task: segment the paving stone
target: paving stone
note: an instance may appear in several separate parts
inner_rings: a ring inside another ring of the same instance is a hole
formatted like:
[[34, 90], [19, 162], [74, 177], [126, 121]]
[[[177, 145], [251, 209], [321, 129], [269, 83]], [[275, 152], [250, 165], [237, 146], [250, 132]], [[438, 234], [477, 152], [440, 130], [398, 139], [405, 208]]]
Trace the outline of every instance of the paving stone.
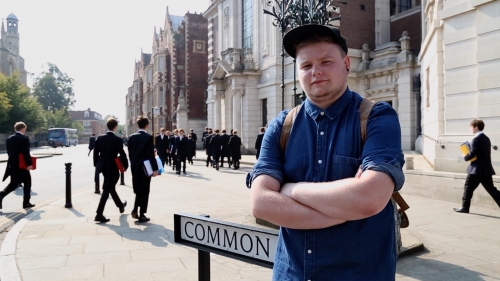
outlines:
[[50, 268], [62, 267], [66, 266], [67, 256], [50, 256], [48, 257], [23, 258], [18, 259], [17, 262], [18, 265], [21, 270], [37, 269]]
[[83, 245], [63, 245], [61, 246], [47, 246], [41, 247], [21, 248], [16, 250], [16, 257], [19, 258], [44, 257], [57, 256], [76, 254], [82, 254], [84, 249]]
[[113, 263], [106, 263], [104, 271], [104, 276], [111, 276], [128, 275], [140, 273], [149, 273], [166, 271], [173, 270], [181, 270], [185, 268], [178, 258], [171, 258], [169, 259], [162, 259], [142, 261], [127, 262]]
[[67, 266], [77, 265], [94, 264], [100, 264], [122, 262], [127, 262], [131, 261], [130, 251], [114, 251], [116, 252], [94, 253], [83, 254], [69, 255], [67, 258]]
[[64, 281], [78, 279], [83, 279], [101, 277], [103, 276], [103, 264], [99, 264], [97, 265], [84, 265], [64, 267], [52, 268], [39, 269], [27, 270], [23, 270], [22, 273], [23, 281]]

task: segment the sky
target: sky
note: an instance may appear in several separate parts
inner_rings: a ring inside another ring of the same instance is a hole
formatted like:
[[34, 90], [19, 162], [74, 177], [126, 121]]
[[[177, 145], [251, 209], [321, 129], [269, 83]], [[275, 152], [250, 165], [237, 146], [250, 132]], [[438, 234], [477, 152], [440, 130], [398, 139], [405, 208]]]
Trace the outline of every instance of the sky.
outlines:
[[[135, 60], [139, 60], [141, 51], [151, 54], [154, 26], [158, 30], [164, 26], [167, 5], [170, 14], [183, 16], [188, 12], [203, 13], [208, 7], [208, 0], [87, 0], [0, 0], [0, 18], [5, 19], [11, 12], [19, 18], [20, 52], [25, 61], [25, 70], [37, 77], [43, 69], [42, 66], [48, 62], [55, 64], [70, 77], [74, 79], [75, 105], [71, 110], [83, 110], [90, 108], [103, 116], [114, 115], [119, 118], [121, 124], [125, 122], [125, 98], [128, 88], [133, 84], [134, 64]], [[29, 87], [33, 81], [28, 81]]]

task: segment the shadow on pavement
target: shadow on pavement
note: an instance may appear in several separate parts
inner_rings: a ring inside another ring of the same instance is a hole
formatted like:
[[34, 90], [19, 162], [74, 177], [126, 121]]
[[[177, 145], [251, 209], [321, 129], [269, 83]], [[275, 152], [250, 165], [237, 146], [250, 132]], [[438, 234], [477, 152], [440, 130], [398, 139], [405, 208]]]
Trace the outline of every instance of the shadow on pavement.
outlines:
[[140, 230], [138, 231], [128, 231], [131, 229], [128, 220], [129, 215], [121, 215], [119, 219], [120, 225], [118, 226], [106, 224], [99, 224], [108, 228], [113, 231], [120, 235], [125, 239], [137, 241], [147, 242], [151, 243], [154, 247], [167, 247], [169, 243], [174, 243], [174, 232], [171, 230], [164, 227], [164, 226], [148, 222], [149, 223], [140, 223], [136, 221], [133, 223], [137, 226], [147, 226], [143, 229], [134, 228], [134, 230]]
[[[12, 192], [17, 196], [24, 196], [24, 192], [23, 187], [19, 187], [17, 188]], [[33, 191], [33, 187], [32, 186], [31, 192], [31, 196], [37, 196], [38, 194], [37, 192]]]
[[500, 217], [496, 216], [482, 214], [476, 213], [469, 213], [469, 215], [481, 216], [484, 217], [496, 219], [500, 219]]

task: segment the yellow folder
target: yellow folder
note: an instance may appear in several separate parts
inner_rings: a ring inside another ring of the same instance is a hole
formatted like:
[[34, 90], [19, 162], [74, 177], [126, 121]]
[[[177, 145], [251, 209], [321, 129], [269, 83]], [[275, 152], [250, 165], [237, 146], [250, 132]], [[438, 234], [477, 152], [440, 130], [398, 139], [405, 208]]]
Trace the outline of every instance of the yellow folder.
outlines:
[[[464, 156], [470, 153], [470, 146], [469, 142], [465, 142], [460, 145], [460, 149], [462, 153]], [[475, 156], [468, 161], [472, 162], [478, 159]]]

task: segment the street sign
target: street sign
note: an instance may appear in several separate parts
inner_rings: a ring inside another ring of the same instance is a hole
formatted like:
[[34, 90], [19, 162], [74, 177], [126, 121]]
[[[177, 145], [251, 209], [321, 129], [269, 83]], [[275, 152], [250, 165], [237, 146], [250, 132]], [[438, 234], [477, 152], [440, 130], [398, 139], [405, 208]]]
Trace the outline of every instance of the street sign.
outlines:
[[270, 268], [272, 268], [276, 252], [278, 237], [278, 232], [275, 230], [270, 230], [243, 225], [184, 213], [174, 213], [174, 232], [175, 242], [181, 244], [228, 257], [242, 261]]
[[160, 113], [160, 108], [159, 107], [155, 107], [154, 106], [153, 111], [154, 116], [158, 116]]

